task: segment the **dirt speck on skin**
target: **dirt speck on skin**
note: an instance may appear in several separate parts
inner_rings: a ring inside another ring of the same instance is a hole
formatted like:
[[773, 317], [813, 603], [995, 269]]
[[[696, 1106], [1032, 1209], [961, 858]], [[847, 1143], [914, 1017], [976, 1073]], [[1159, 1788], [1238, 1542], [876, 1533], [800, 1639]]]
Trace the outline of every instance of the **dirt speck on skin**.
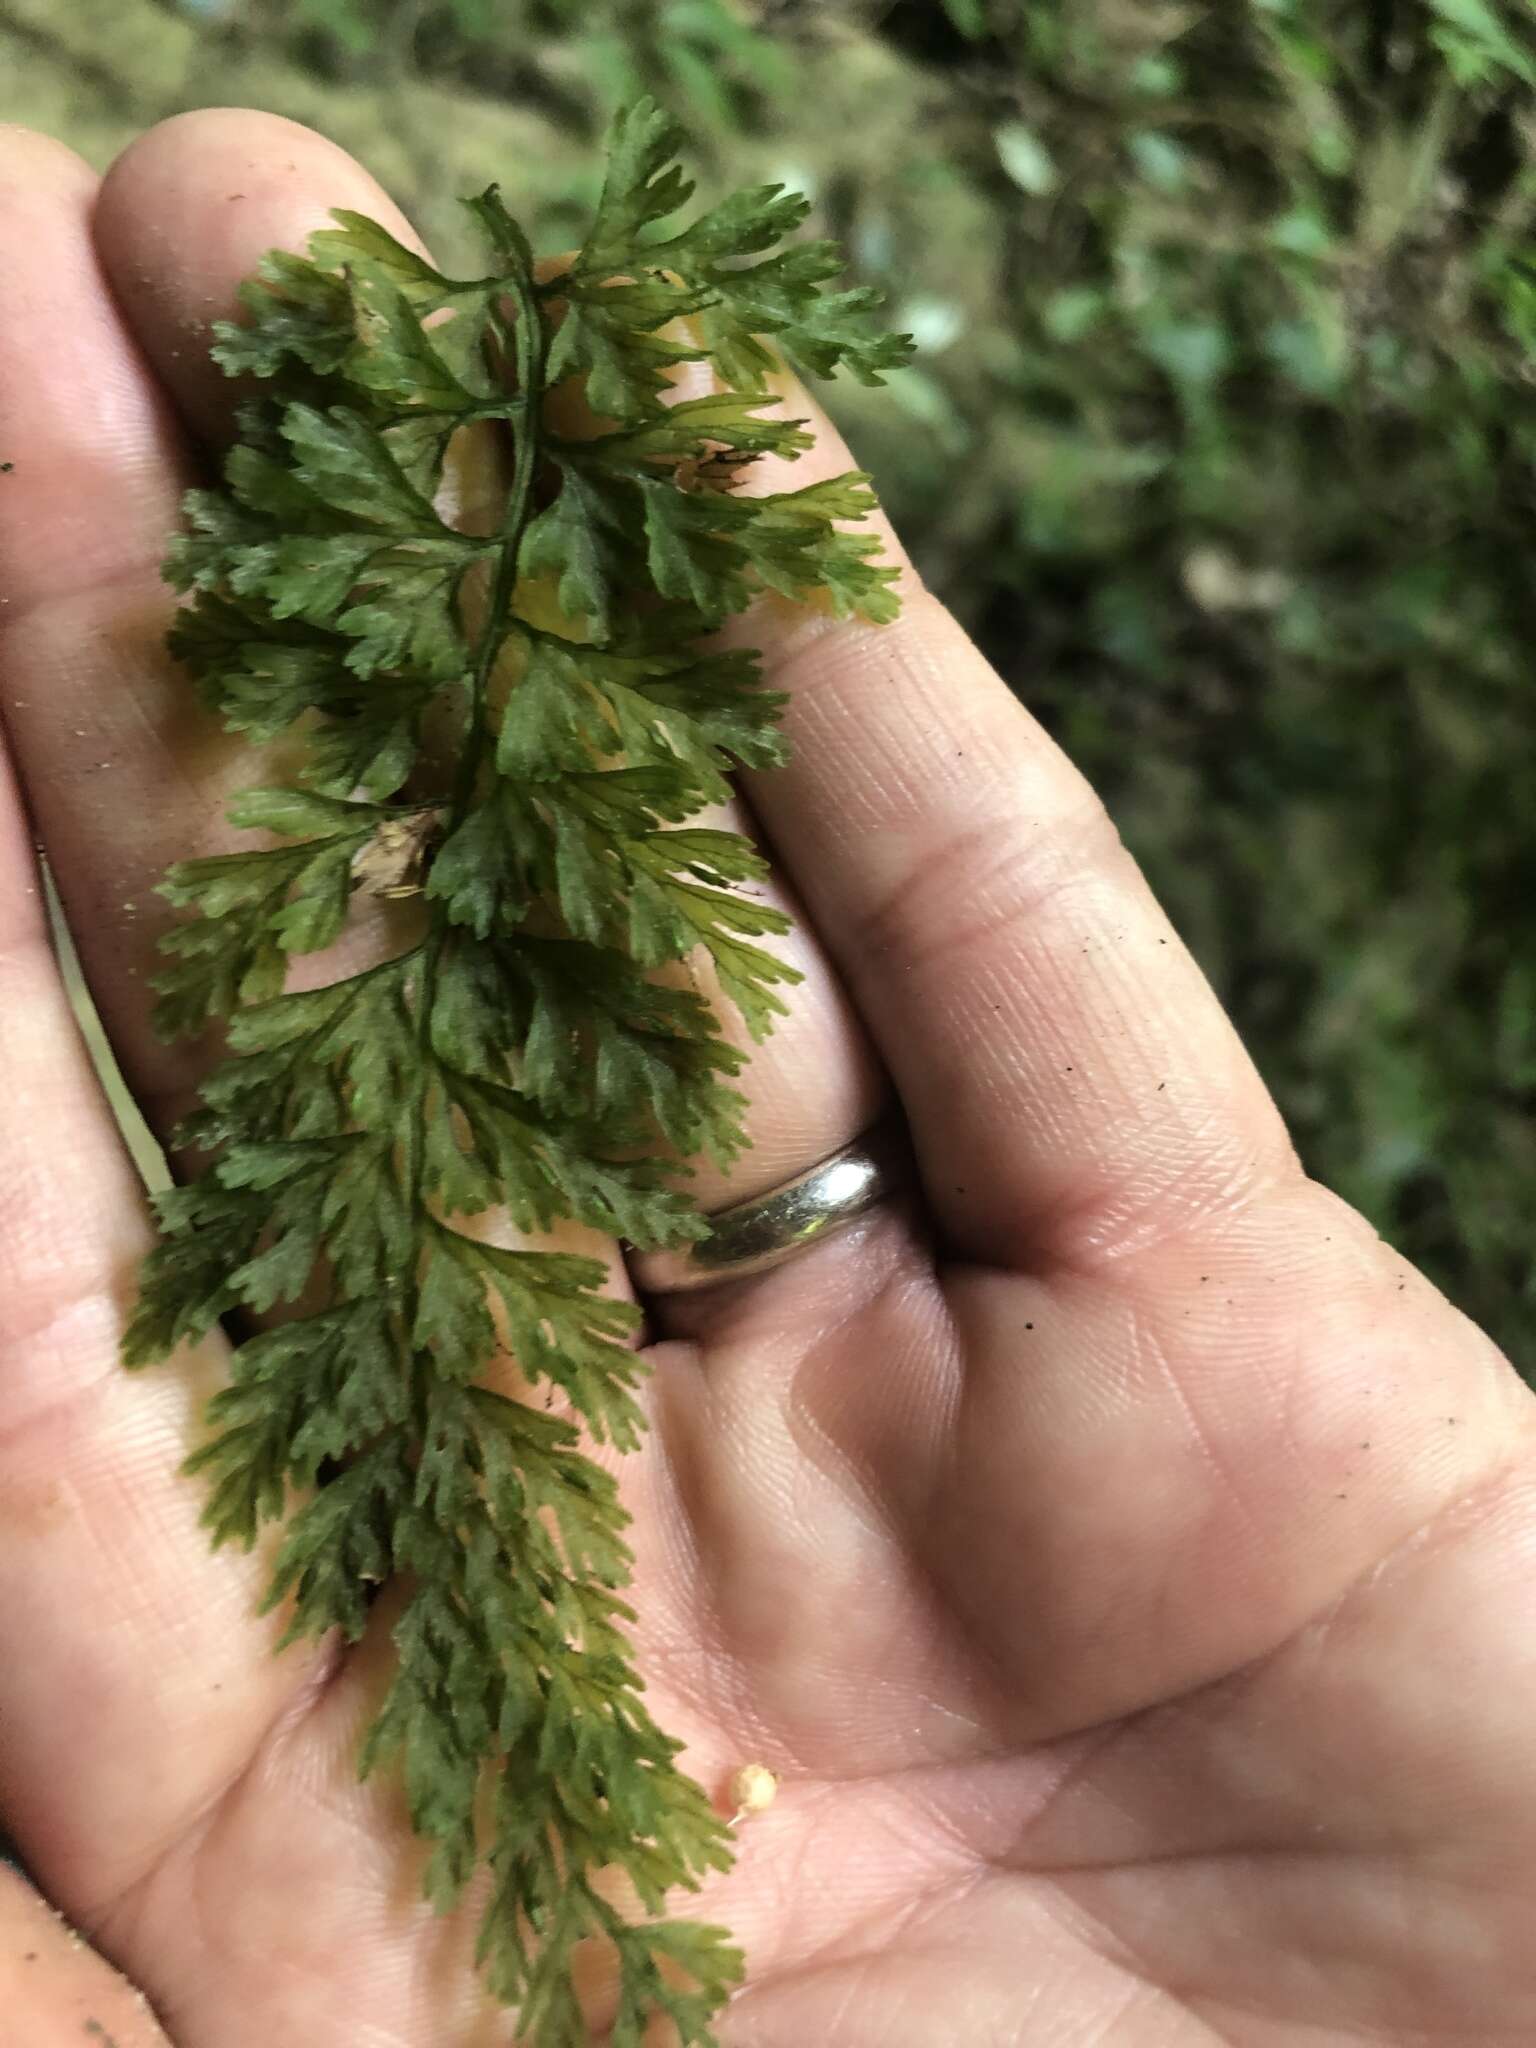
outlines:
[[103, 2044], [103, 2048], [118, 2048], [115, 2039], [101, 2022], [93, 2017], [86, 2020], [84, 2024], [84, 2030], [87, 2035]]

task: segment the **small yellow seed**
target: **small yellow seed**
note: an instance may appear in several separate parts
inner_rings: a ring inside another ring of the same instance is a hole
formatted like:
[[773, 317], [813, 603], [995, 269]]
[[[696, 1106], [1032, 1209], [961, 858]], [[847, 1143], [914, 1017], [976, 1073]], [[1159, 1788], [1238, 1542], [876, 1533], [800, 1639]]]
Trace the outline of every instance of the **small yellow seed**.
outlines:
[[779, 1782], [774, 1772], [762, 1764], [754, 1763], [740, 1768], [731, 1781], [730, 1798], [736, 1810], [733, 1819], [737, 1820], [752, 1814], [763, 1812], [773, 1804], [777, 1795]]

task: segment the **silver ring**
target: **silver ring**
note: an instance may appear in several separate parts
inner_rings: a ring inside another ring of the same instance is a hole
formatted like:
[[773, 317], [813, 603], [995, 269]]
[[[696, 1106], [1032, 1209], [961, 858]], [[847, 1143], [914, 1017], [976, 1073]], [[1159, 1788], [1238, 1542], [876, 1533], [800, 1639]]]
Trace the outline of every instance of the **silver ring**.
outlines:
[[711, 1235], [698, 1244], [677, 1250], [651, 1252], [631, 1259], [631, 1270], [645, 1293], [695, 1291], [765, 1272], [847, 1227], [883, 1200], [897, 1184], [894, 1144], [883, 1134], [866, 1134], [794, 1179], [711, 1216]]

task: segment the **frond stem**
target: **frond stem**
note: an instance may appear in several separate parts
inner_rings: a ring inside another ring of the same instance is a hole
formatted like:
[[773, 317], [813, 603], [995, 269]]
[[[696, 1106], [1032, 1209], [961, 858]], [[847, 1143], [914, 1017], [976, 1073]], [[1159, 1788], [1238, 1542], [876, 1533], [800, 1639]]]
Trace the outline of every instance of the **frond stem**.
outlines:
[[[450, 837], [471, 810], [487, 741], [486, 704], [489, 680], [507, 632], [522, 538], [532, 511], [533, 489], [542, 442], [541, 414], [547, 341], [543, 316], [530, 274], [520, 266], [507, 283], [516, 307], [515, 354], [518, 399], [514, 472], [497, 544], [497, 560], [489, 603], [474, 659], [467, 726], [445, 834]], [[430, 1043], [437, 970], [449, 927], [439, 918], [428, 942], [422, 967], [417, 1017], [422, 1079], [413, 1107], [407, 1174], [407, 1198], [419, 1213], [425, 1160], [426, 1078], [430, 1065]]]

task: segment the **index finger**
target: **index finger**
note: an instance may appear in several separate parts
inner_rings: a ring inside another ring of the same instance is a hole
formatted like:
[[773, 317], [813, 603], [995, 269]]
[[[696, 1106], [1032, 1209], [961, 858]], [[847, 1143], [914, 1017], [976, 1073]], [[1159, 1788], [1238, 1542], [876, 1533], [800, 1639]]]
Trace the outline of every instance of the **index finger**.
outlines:
[[[970, 1255], [1009, 1266], [1094, 1261], [1134, 1250], [1237, 1204], [1296, 1166], [1279, 1114], [1202, 973], [1180, 941], [1087, 782], [1018, 701], [949, 613], [908, 574], [903, 615], [889, 627], [792, 612], [772, 598], [739, 630], [766, 643], [770, 682], [788, 695], [789, 768], [749, 778], [752, 806], [852, 991], [908, 1114], [929, 1200], [949, 1240]], [[818, 426], [815, 451], [785, 475], [754, 474], [751, 489], [791, 487], [853, 466], [847, 450], [811, 400], [795, 389], [784, 404]]]

